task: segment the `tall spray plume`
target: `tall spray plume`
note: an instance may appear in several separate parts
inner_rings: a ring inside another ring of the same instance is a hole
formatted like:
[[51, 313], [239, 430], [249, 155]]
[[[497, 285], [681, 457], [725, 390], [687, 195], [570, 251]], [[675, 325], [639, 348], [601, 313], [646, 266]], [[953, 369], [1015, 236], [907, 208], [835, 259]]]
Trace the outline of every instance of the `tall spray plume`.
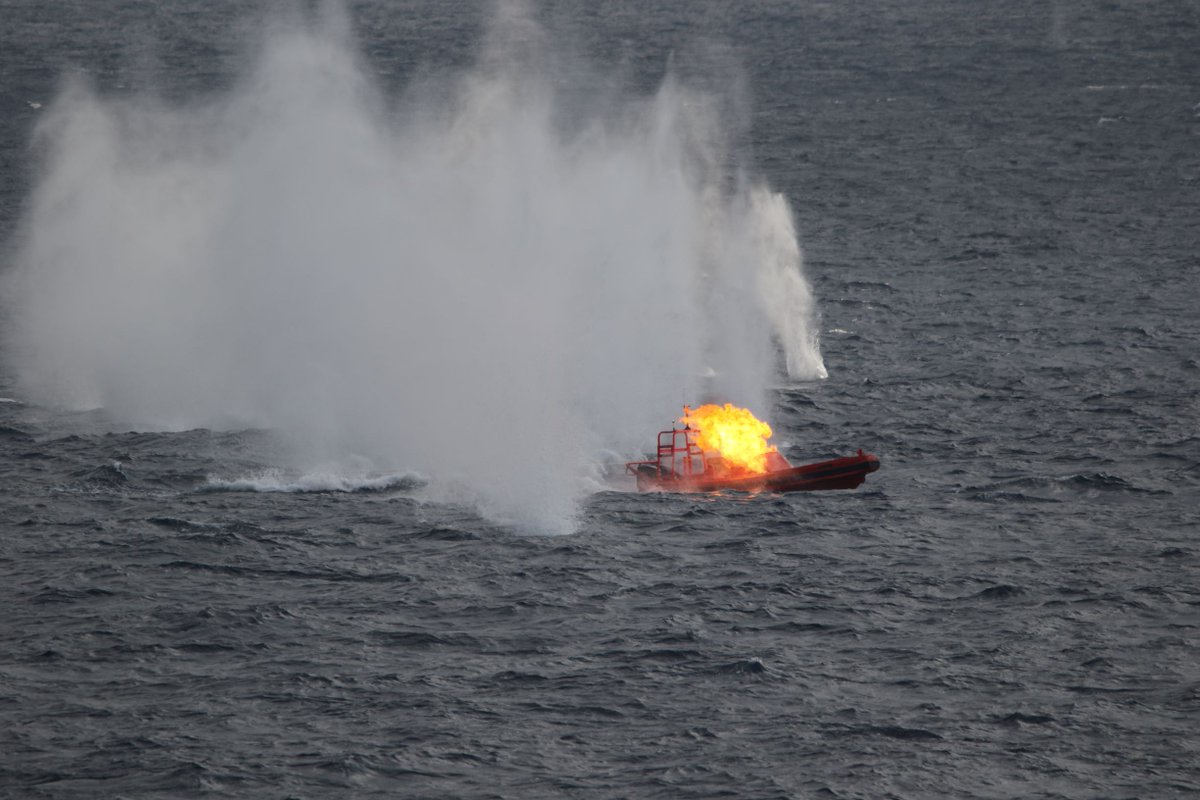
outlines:
[[823, 378], [812, 299], [786, 200], [728, 165], [715, 101], [669, 75], [654, 94], [598, 93], [594, 102], [549, 64], [564, 60], [527, 13], [502, 8], [491, 25], [475, 68], [390, 97], [364, 70], [344, 24], [297, 24], [271, 31], [247, 75], [222, 96], [180, 105], [107, 97], [80, 83], [66, 87], [36, 133], [44, 161], [12, 264], [4, 274], [7, 356], [30, 400], [95, 409], [136, 429], [268, 428], [290, 443], [297, 466], [336, 463], [426, 474], [436, 495], [468, 499], [490, 518], [533, 532], [569, 532], [602, 458], [636, 454], [683, 402], [708, 393], [763, 409], [783, 351], [788, 372], [798, 379]]

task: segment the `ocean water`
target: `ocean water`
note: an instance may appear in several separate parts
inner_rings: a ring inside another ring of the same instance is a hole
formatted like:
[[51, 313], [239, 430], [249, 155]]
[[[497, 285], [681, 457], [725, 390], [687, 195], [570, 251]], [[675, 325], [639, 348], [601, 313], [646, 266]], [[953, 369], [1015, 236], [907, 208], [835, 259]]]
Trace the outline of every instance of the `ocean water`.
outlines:
[[[1184, 798], [1200, 792], [1200, 10], [1188, 2], [820, 2], [358, 3], [313, 8], [113, 2], [0, 2], [0, 226], [4, 312], [0, 398], [0, 797], [293, 797]], [[709, 390], [758, 410], [794, 463], [867, 449], [883, 464], [857, 491], [779, 495], [641, 495], [605, 478], [605, 465], [641, 455], [682, 404]]]

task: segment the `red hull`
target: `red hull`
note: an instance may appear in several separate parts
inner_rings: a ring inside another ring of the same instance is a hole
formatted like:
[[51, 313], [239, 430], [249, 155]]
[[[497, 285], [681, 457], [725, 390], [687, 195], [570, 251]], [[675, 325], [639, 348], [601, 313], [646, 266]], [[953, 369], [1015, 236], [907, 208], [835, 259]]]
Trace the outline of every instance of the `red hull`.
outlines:
[[880, 462], [877, 456], [859, 451], [858, 455], [753, 475], [737, 477], [718, 477], [710, 474], [674, 475], [662, 472], [654, 462], [634, 462], [629, 465], [636, 476], [638, 489], [642, 491], [691, 492], [735, 491], [758, 492], [762, 491], [777, 492], [854, 489], [861, 485], [868, 474], [879, 469]]

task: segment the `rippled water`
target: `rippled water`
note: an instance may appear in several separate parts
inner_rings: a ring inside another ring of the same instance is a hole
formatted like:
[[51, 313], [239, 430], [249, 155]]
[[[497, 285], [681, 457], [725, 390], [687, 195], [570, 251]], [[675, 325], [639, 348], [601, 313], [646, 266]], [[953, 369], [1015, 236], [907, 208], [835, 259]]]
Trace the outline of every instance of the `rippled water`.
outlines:
[[[884, 464], [858, 491], [751, 497], [594, 494], [573, 536], [533, 537], [429, 495], [420, 474], [294, 473], [281, 466], [270, 431], [127, 432], [97, 412], [73, 413], [25, 403], [11, 373], [0, 376], [0, 795], [19, 797], [410, 797], [1189, 797], [1200, 793], [1200, 588], [1200, 314], [1200, 115], [1199, 11], [1167, 2], [1012, 4], [992, 9], [949, 2], [841, 4], [563, 4], [544, 14], [598, 60], [624, 61], [636, 80], [655, 86], [670, 52], [704, 37], [743, 66], [748, 93], [741, 150], [792, 202], [819, 306], [826, 381], [778, 383], [771, 421], [788, 457], [798, 462], [867, 448]], [[12, 4], [1, 5], [0, 222], [10, 240], [35, 173], [28, 139], [63, 70], [86, 69], [108, 92], [152, 82], [177, 98], [214, 90], [236, 73], [244, 18], [221, 4], [163, 9], [136, 3]], [[399, 88], [411, 72], [469, 63], [488, 11], [480, 4], [356, 4], [350, 13], [369, 63]]]

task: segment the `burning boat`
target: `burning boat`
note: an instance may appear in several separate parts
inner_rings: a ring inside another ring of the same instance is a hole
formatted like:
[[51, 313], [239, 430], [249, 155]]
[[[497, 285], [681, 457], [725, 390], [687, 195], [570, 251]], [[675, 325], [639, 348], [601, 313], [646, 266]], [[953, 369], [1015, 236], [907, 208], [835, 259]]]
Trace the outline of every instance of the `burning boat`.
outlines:
[[658, 433], [656, 458], [625, 463], [626, 471], [636, 478], [639, 491], [704, 492], [725, 490], [782, 492], [845, 489], [854, 489], [864, 482], [866, 475], [879, 469], [879, 458], [859, 449], [856, 455], [794, 467], [767, 440], [772, 434], [770, 426], [759, 420], [747, 409], [735, 407], [728, 403], [723, 406], [708, 404], [695, 409], [685, 406], [683, 416], [678, 420], [683, 426]]

